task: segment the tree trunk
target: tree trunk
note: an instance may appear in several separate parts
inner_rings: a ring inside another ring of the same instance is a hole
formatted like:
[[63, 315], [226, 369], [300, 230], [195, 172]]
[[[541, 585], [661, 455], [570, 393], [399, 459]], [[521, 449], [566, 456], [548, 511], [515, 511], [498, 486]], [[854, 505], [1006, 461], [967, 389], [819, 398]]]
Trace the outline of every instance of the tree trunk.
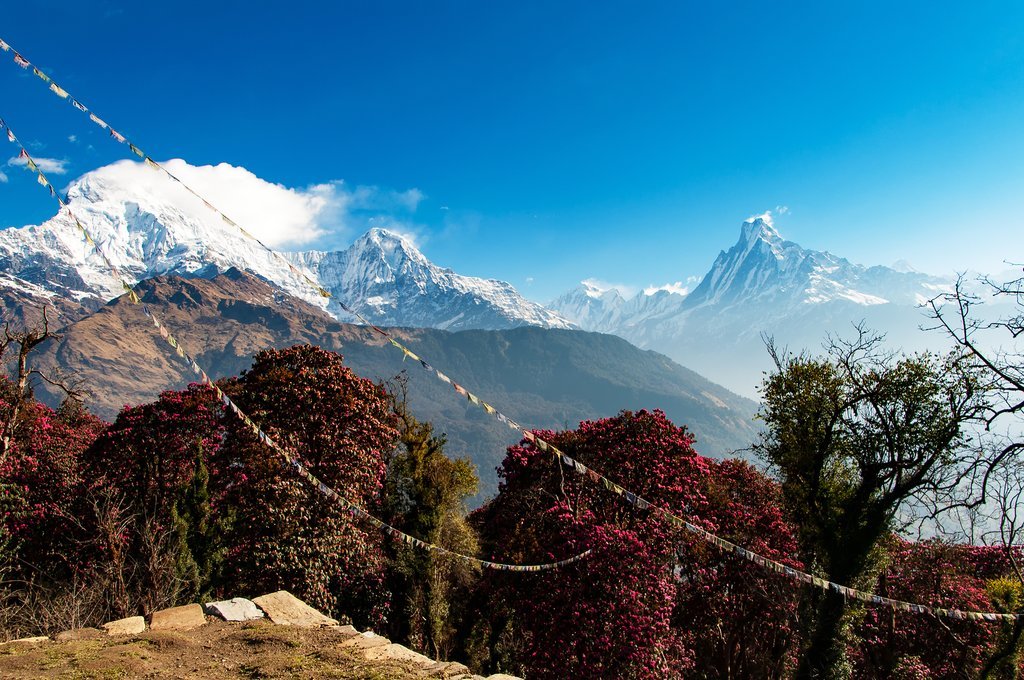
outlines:
[[847, 663], [845, 643], [842, 637], [843, 619], [845, 604], [843, 597], [831, 592], [826, 592], [819, 603], [809, 636], [809, 642], [802, 655], [794, 677], [798, 680], [841, 680], [850, 676], [850, 669]]

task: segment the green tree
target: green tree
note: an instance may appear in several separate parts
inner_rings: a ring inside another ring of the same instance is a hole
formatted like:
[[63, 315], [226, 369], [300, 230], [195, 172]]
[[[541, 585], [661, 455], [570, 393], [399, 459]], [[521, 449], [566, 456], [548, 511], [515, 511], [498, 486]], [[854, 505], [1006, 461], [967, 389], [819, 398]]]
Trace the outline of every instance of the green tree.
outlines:
[[[389, 461], [381, 503], [383, 515], [395, 526], [410, 534], [464, 554], [475, 554], [479, 548], [476, 534], [466, 520], [466, 500], [478, 491], [478, 479], [474, 467], [468, 459], [450, 459], [444, 454], [445, 437], [435, 435], [431, 423], [420, 423], [407, 409], [405, 380], [400, 378], [390, 385], [394, 411], [398, 417], [400, 441]], [[392, 610], [401, 615], [391, 618], [391, 634], [438, 658], [450, 658], [455, 649], [459, 630], [465, 617], [469, 594], [479, 575], [479, 570], [463, 561], [400, 544], [392, 544], [389, 583], [392, 594]]]
[[[899, 356], [881, 349], [881, 338], [859, 327], [853, 340], [830, 339], [824, 357], [781, 356], [770, 339], [767, 344], [777, 368], [762, 385], [764, 432], [755, 449], [779, 478], [787, 511], [797, 526], [802, 561], [817, 573], [841, 584], [866, 587], [879, 565], [880, 543], [895, 527], [900, 514], [914, 499], [951, 488], [968, 457], [964, 424], [977, 417], [984, 406], [975, 370], [958, 353], [942, 359], [929, 354]], [[795, 676], [799, 678], [832, 678], [848, 676], [845, 627], [850, 623], [842, 596], [814, 591], [805, 604], [806, 644]]]

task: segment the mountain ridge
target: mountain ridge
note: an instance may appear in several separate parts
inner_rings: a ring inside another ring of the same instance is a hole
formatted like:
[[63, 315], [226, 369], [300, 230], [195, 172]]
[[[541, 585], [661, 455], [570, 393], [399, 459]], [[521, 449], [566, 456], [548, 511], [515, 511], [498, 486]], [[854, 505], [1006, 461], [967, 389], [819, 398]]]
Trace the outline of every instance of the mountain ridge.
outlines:
[[[345, 250], [295, 252], [282, 255], [335, 296], [330, 302], [294, 274], [287, 263], [224, 222], [198, 200], [167, 179], [162, 185], [144, 165], [127, 161], [93, 171], [72, 182], [67, 191], [69, 208], [90, 231], [96, 242], [132, 283], [167, 274], [208, 278], [233, 267], [257, 273], [295, 297], [320, 306], [339, 319], [352, 320], [339, 304], [340, 299], [375, 324], [448, 328], [510, 328], [522, 325], [568, 328], [573, 325], [541, 305], [525, 299], [507, 282], [463, 276], [428, 261], [410, 241], [396, 232], [381, 228], [372, 228]], [[56, 295], [95, 307], [121, 294], [121, 287], [79, 232], [65, 210], [42, 224], [0, 230], [0, 287], [36, 299]], [[203, 170], [178, 161], [169, 163], [176, 169]], [[13, 315], [13, 305], [3, 309]], [[239, 170], [228, 165], [227, 173]]]
[[[752, 444], [757, 431], [753, 419], [758, 406], [657, 353], [636, 348], [617, 336], [574, 330], [524, 326], [510, 329], [453, 331], [419, 328], [394, 328], [388, 332], [509, 416], [531, 428], [573, 428], [581, 420], [611, 416], [624, 409], [658, 408], [696, 434], [698, 450], [707, 455], [723, 456]], [[450, 454], [469, 457], [478, 467], [484, 494], [496, 490], [495, 470], [507, 446], [518, 442], [520, 436], [453, 392], [450, 387], [408, 361], [372, 329], [340, 322], [315, 306], [293, 298], [271, 284], [243, 271], [232, 270], [209, 279], [166, 276], [147, 280], [137, 287], [142, 301], [162, 320], [212, 377], [236, 375], [250, 366], [252, 355], [263, 349], [308, 342], [342, 354], [346, 363], [364, 377], [383, 381], [405, 372], [409, 381], [410, 408], [417, 417], [434, 423], [437, 431], [448, 434]], [[139, 306], [122, 297], [63, 329], [61, 338], [47, 343], [36, 361], [40, 369], [74, 372], [94, 392], [87, 405], [108, 419], [124, 405], [150, 401], [165, 389], [177, 389], [197, 380], [192, 371], [169, 350]]]
[[657, 350], [740, 394], [755, 396], [757, 377], [772, 367], [761, 338], [771, 336], [782, 346], [809, 348], [819, 347], [827, 334], [849, 332], [852, 324], [862, 321], [887, 335], [894, 344], [908, 350], [923, 349], [929, 344], [917, 328], [924, 319], [917, 306], [949, 288], [951, 281], [912, 270], [901, 271], [883, 266], [864, 267], [825, 251], [814, 251], [782, 238], [768, 213], [744, 220], [736, 244], [720, 253], [696, 287], [684, 295], [664, 289], [641, 291], [630, 299], [604, 294], [596, 295], [584, 284], [553, 301], [550, 306], [583, 329], [617, 334], [640, 347]]

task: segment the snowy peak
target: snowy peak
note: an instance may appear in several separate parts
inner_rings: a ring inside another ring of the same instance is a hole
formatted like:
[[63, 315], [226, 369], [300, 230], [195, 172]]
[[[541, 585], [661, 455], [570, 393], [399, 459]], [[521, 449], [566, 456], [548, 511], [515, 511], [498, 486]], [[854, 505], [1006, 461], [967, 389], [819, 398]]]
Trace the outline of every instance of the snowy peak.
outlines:
[[380, 257], [382, 261], [392, 269], [400, 269], [407, 264], [419, 266], [425, 266], [429, 264], [427, 260], [407, 236], [382, 228], [372, 228], [353, 243], [350, 249], [356, 252], [372, 253]]
[[[407, 237], [389, 230], [374, 228], [358, 239], [346, 251], [297, 253], [290, 256], [296, 263], [309, 269], [326, 288], [360, 314], [381, 325], [424, 327], [457, 330], [476, 328], [489, 329], [505, 329], [525, 325], [570, 329], [573, 324], [552, 311], [525, 299], [508, 282], [464, 276], [431, 263]], [[327, 309], [339, 319], [352, 320], [336, 300], [332, 300]]]
[[773, 222], [770, 211], [761, 215], [751, 217], [744, 221], [741, 230], [740, 242], [746, 243], [751, 246], [755, 245], [757, 241], [762, 241], [770, 245], [782, 244], [783, 240], [781, 236], [775, 228]]

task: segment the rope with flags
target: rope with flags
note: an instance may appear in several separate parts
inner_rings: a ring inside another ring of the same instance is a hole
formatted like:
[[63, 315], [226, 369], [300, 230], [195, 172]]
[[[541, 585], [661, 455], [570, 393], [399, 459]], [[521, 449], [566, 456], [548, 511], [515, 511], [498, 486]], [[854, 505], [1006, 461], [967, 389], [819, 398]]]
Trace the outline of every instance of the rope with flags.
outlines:
[[19, 147], [19, 157], [25, 161], [25, 168], [36, 174], [37, 182], [49, 191], [83, 236], [121, 285], [130, 301], [141, 306], [143, 312], [151, 321], [163, 340], [187, 363], [203, 384], [211, 387], [222, 404], [242, 421], [262, 443], [269, 447], [282, 458], [282, 464], [310, 482], [321, 494], [342, 506], [352, 514], [400, 541], [428, 551], [446, 555], [495, 570], [521, 572], [537, 572], [560, 568], [587, 558], [591, 550], [557, 562], [527, 565], [500, 563], [466, 555], [414, 537], [377, 518], [341, 495], [337, 491], [314, 475], [299, 459], [285, 450], [222, 391], [148, 306], [142, 302], [132, 286], [60, 195], [4, 119], [0, 117], [0, 130], [6, 134], [8, 140]]
[[[621, 497], [629, 504], [641, 510], [650, 510], [660, 515], [674, 526], [684, 529], [711, 544], [766, 569], [801, 583], [872, 605], [890, 607], [896, 610], [956, 619], [993, 621], [1017, 619], [1019, 615], [943, 608], [901, 601], [839, 584], [767, 558], [718, 536], [660, 506], [654, 504], [569, 456], [495, 408], [420, 357], [387, 331], [373, 323], [346, 302], [334, 297], [342, 309], [383, 337], [406, 357], [419, 363], [422, 368], [450, 386], [455, 392], [520, 434], [539, 449], [554, 456], [560, 464]], [[163, 172], [221, 217], [224, 222], [237, 228], [241, 233], [287, 265], [289, 269], [324, 297], [333, 297], [319, 283], [235, 222], [199, 194], [98, 117], [0, 38], [0, 49], [13, 52], [15, 63], [25, 69], [32, 68], [34, 74], [58, 96], [69, 101], [77, 109], [89, 115], [90, 120], [110, 132], [110, 136], [120, 143], [124, 143], [149, 166]], [[40, 184], [48, 185], [40, 172]], [[584, 553], [567, 561], [584, 558]], [[200, 372], [205, 384], [208, 379]], [[63, 207], [65, 203], [57, 196]], [[56, 195], [51, 186], [50, 193]]]
[[269, 252], [273, 253], [287, 266], [290, 271], [311, 286], [323, 297], [330, 298], [332, 294], [316, 282], [305, 272], [273, 250], [199, 194], [164, 166], [153, 159], [125, 135], [116, 130], [58, 84], [49, 76], [16, 51], [4, 40], [0, 39], [0, 50], [13, 53], [14, 62], [23, 69], [30, 70], [38, 78], [49, 86], [50, 91], [71, 104], [76, 109], [88, 116], [90, 121], [108, 132], [110, 137], [121, 144], [126, 144], [132, 153], [143, 161], [148, 167], [161, 172], [178, 184], [218, 215], [225, 223], [238, 229], [243, 235], [257, 243]]

